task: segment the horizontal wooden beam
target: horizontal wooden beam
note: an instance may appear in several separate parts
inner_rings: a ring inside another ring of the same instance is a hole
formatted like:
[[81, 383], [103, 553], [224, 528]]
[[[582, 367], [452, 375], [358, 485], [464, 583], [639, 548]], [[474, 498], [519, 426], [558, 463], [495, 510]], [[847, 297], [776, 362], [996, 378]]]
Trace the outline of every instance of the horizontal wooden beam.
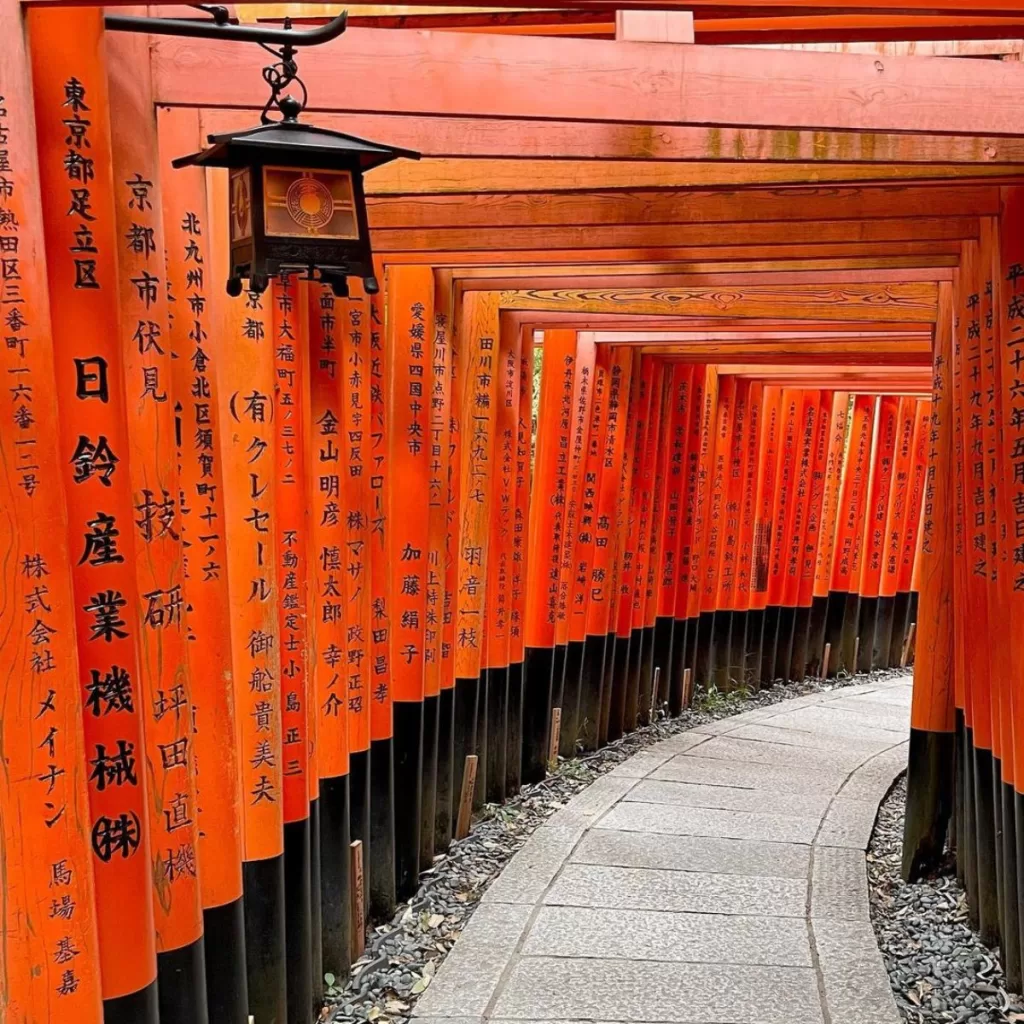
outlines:
[[793, 362], [801, 364], [809, 362], [827, 361], [852, 366], [880, 364], [898, 366], [928, 365], [932, 357], [930, 340], [910, 345], [898, 343], [874, 343], [869, 346], [862, 343], [810, 341], [800, 343], [773, 341], [749, 341], [745, 342], [694, 342], [682, 344], [638, 346], [642, 354], [679, 358], [685, 361], [752, 364]]
[[916, 283], [879, 286], [864, 285], [829, 288], [804, 285], [780, 286], [753, 286], [728, 290], [699, 288], [668, 290], [524, 290], [500, 293], [501, 308], [522, 310], [702, 317], [777, 317], [785, 319], [841, 320], [845, 321], [870, 319], [880, 322], [927, 322], [936, 319], [937, 285]]
[[1000, 210], [998, 185], [926, 185], [751, 188], [747, 190], [640, 190], [617, 192], [440, 195], [409, 197], [369, 197], [367, 207], [371, 229], [404, 228], [444, 228], [509, 226], [667, 224], [693, 225], [781, 221], [815, 222], [885, 218], [942, 218], [996, 216]]
[[[713, 46], [505, 36], [482, 34], [352, 28], [335, 43], [304, 51], [299, 65], [314, 109], [330, 109], [332, 96], [361, 97], [363, 109], [398, 113], [646, 123], [711, 125], [745, 127], [995, 135], [1024, 134], [1024, 82], [1018, 68], [995, 61], [963, 61], [754, 49]], [[162, 105], [251, 107], [262, 93], [260, 73], [266, 58], [259, 49], [226, 42], [159, 37], [153, 41], [155, 99]]]
[[[339, 113], [318, 112], [314, 117], [318, 125], [420, 152], [429, 157], [498, 158], [631, 161], [677, 161], [845, 163], [1024, 164], [1024, 138], [858, 132], [831, 132], [662, 125], [653, 130], [648, 124], [599, 124], [577, 121], [411, 115], [346, 110], [342, 103], [357, 107], [358, 99], [337, 99]], [[203, 131], [215, 134], [247, 128], [258, 121], [258, 108], [246, 109], [204, 109], [202, 116]], [[383, 168], [366, 178], [368, 185], [388, 168]]]
[[[649, 259], [657, 249], [678, 250], [683, 247], [698, 247], [705, 258], [719, 254], [726, 259], [728, 247], [780, 246], [779, 257], [786, 255], [796, 245], [824, 247], [834, 243], [868, 244], [879, 242], [917, 243], [922, 242], [953, 242], [978, 237], [978, 219], [969, 217], [953, 218], [930, 217], [915, 219], [848, 220], [812, 222], [759, 222], [716, 224], [675, 224], [580, 226], [417, 228], [376, 228], [371, 231], [374, 249], [377, 253], [444, 252], [454, 253], [477, 251], [502, 252], [502, 260], [516, 250], [578, 250], [591, 253], [596, 242], [615, 250], [648, 251]], [[897, 254], [912, 252], [897, 246], [892, 251]]]

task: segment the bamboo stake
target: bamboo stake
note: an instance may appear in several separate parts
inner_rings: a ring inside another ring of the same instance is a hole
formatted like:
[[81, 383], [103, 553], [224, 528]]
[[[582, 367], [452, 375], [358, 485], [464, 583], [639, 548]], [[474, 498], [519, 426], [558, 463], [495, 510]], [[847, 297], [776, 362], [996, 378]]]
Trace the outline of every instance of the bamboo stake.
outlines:
[[828, 675], [829, 664], [831, 653], [831, 643], [826, 643], [824, 649], [822, 663], [821, 678], [826, 679]]
[[683, 673], [683, 708], [689, 708], [692, 702], [693, 693], [692, 672], [691, 667], [686, 667]]

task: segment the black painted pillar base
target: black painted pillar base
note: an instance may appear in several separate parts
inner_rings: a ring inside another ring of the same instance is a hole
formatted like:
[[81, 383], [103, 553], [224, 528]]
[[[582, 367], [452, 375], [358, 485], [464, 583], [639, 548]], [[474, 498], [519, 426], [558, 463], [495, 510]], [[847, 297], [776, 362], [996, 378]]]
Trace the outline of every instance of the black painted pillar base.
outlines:
[[438, 699], [438, 721], [437, 770], [435, 790], [434, 847], [436, 854], [445, 853], [451, 844], [453, 827], [452, 819], [454, 796], [453, 780], [454, 768], [454, 737], [453, 733], [454, 715], [454, 686], [441, 689]]
[[1001, 783], [1001, 760], [993, 755], [991, 763], [991, 772], [990, 787], [993, 799], [994, 842], [993, 847], [995, 866], [996, 896], [997, 904], [997, 926], [998, 942], [1002, 945], [1003, 926], [1006, 920], [1005, 914], [1003, 880], [1004, 876]]
[[746, 654], [748, 610], [734, 610], [731, 614], [731, 629], [728, 660], [728, 671], [733, 689], [741, 689], [746, 687], [745, 658]]
[[1007, 988], [1014, 992], [1021, 992], [1022, 974], [1020, 934], [1021, 917], [1018, 897], [1017, 856], [1018, 847], [1015, 792], [1011, 784], [1000, 782], [1000, 789], [1002, 809], [1002, 855], [1003, 869], [1002, 876], [1004, 916], [1001, 929], [1001, 948], [1003, 968], [1007, 978]]
[[508, 711], [508, 666], [490, 668], [487, 673], [487, 765], [485, 798], [487, 803], [502, 803], [506, 798], [507, 717]]
[[242, 864], [245, 918], [248, 1013], [258, 1021], [264, 1021], [268, 1024], [285, 1024], [287, 1019], [284, 866], [283, 854], [260, 860], [246, 861]]
[[614, 668], [616, 653], [617, 639], [614, 631], [609, 631], [605, 637], [601, 687], [601, 710], [598, 731], [598, 748], [602, 747], [609, 742], [609, 731], [613, 705], [614, 675]]
[[732, 613], [727, 610], [719, 610], [714, 613], [711, 626], [711, 636], [709, 656], [709, 663], [711, 682], [720, 692], [728, 692], [733, 688], [729, 670], [729, 657], [731, 649], [731, 633]]
[[850, 596], [847, 592], [839, 591], [830, 591], [828, 598], [825, 632], [825, 643], [830, 645], [830, 655], [828, 669], [828, 677], [835, 677], [842, 666], [843, 625], [846, 615], [846, 605]]
[[794, 637], [795, 617], [796, 609], [792, 606], [784, 605], [779, 607], [778, 614], [778, 639], [777, 643], [774, 670], [774, 678], [789, 681]]
[[[283, 825], [286, 921], [286, 981], [289, 1024], [309, 1024], [313, 993], [310, 850], [311, 836], [309, 817]], [[188, 1017], [166, 1015], [161, 1007], [162, 1020], [188, 1022]], [[164, 997], [161, 984], [161, 1004]]]
[[508, 673], [507, 740], [505, 765], [506, 769], [506, 796], [511, 797], [517, 794], [521, 787], [523, 735], [523, 661], [509, 663]]
[[[309, 820], [310, 824], [311, 941], [313, 1020], [316, 1020], [325, 1001], [322, 936], [321, 881], [320, 858], [320, 802], [318, 796], [310, 802]], [[220, 1018], [213, 1015], [213, 1006], [211, 1005], [211, 1016], [215, 1021], [223, 1019], [228, 1024], [247, 1024], [247, 1020], [236, 1022], [235, 1018]], [[206, 930], [207, 939], [211, 942], [208, 924]], [[211, 964], [209, 953], [207, 953], [208, 972]]]
[[561, 729], [559, 748], [560, 755], [565, 758], [573, 758], [576, 754], [576, 745], [579, 732], [580, 708], [582, 697], [582, 677], [583, 641], [569, 641], [565, 647], [565, 656], [563, 674]]
[[910, 608], [910, 592], [898, 592], [893, 599], [894, 605], [892, 615], [891, 637], [887, 663], [889, 667], [899, 667], [901, 662], [903, 648], [910, 622], [909, 616]]
[[977, 815], [975, 792], [975, 766], [973, 730], [965, 725], [964, 732], [963, 760], [965, 769], [964, 784], [964, 835], [965, 887], [968, 897], [967, 902], [968, 920], [974, 932], [979, 930], [979, 917]]
[[819, 677], [821, 673], [824, 647], [828, 606], [828, 596], [817, 596], [813, 598], [809, 611], [807, 635], [807, 662], [806, 673], [814, 677]]
[[484, 805], [488, 771], [488, 734], [487, 730], [488, 714], [488, 702], [490, 678], [490, 669], [481, 668], [478, 682], [474, 726], [475, 745], [474, 750], [478, 757], [472, 808], [474, 813], [480, 811]]
[[891, 647], [895, 607], [895, 597], [878, 596], [877, 602], [872, 654], [872, 666], [875, 670], [888, 667]]
[[839, 667], [851, 674], [855, 674], [857, 658], [855, 658], [856, 643], [860, 622], [859, 618], [861, 600], [860, 595], [854, 592], [847, 593], [839, 654]]
[[578, 736], [583, 752], [591, 752], [598, 749], [603, 691], [604, 665], [606, 636], [587, 635], [582, 643], [581, 666], [581, 695], [579, 715]]
[[762, 687], [772, 685], [775, 679], [775, 666], [779, 635], [779, 606], [769, 605], [764, 610], [761, 653], [760, 681]]
[[[374, 854], [369, 840], [370, 832], [370, 772], [369, 749], [360, 751], [351, 751], [349, 769], [350, 797], [350, 827], [351, 841], [361, 840], [363, 844], [364, 877], [369, 873]], [[367, 900], [366, 907], [366, 916], [369, 920], [369, 905]]]
[[[1014, 790], [1012, 796], [1014, 807], [1014, 854], [1011, 869], [1015, 871], [1018, 897], [1024, 892], [1024, 795]], [[1018, 961], [1024, 959], [1024, 915], [1018, 905], [1017, 912], [1017, 951]], [[1012, 987], [1012, 991], [1020, 992], [1024, 981], [1018, 976], [1015, 987], [1008, 979], [1008, 987]], [[1020, 972], [1024, 975], [1024, 965]]]
[[384, 921], [392, 916], [396, 903], [395, 872], [394, 868], [395, 846], [394, 802], [395, 796], [392, 738], [371, 740], [370, 755], [370, 847], [372, 854], [365, 877], [368, 897], [369, 915], [372, 921]]
[[416, 892], [419, 882], [419, 852], [422, 785], [423, 707], [421, 701], [394, 701], [393, 706], [393, 752], [395, 783], [395, 861], [396, 897], [401, 902], [408, 900]]
[[692, 668], [694, 692], [699, 688], [707, 688], [711, 681], [711, 648], [714, 616], [714, 612], [701, 612], [695, 623], [694, 643], [692, 650]]
[[422, 790], [420, 814], [419, 871], [432, 869], [434, 857], [434, 838], [436, 815], [438, 753], [440, 696], [436, 694], [431, 696], [425, 696], [423, 702], [423, 731], [421, 772], [422, 776]]
[[996, 840], [994, 795], [992, 789], [993, 772], [991, 751], [974, 746], [974, 790], [976, 814], [976, 841], [978, 892], [979, 936], [986, 945], [997, 944], [999, 935], [997, 870], [996, 872]]
[[643, 630], [634, 628], [630, 633], [629, 650], [626, 672], [626, 679], [623, 721], [623, 732], [628, 733], [634, 731], [638, 723], [640, 678], [641, 663], [643, 652]]
[[651, 646], [654, 670], [658, 670], [658, 691], [655, 697], [656, 710], [668, 710], [671, 673], [673, 665], [674, 631], [675, 619], [670, 616], [661, 616], [656, 618], [653, 630]]
[[860, 600], [857, 633], [860, 639], [856, 668], [858, 672], [867, 673], [872, 670], [878, 600], [877, 596], [863, 596]]
[[966, 888], [964, 870], [964, 864], [967, 847], [965, 840], [965, 773], [964, 740], [965, 732], [962, 708], [956, 708], [956, 716], [954, 773], [955, 771], [955, 789], [953, 819], [954, 837], [951, 845], [955, 860], [957, 878], [962, 888]]
[[[204, 939], [201, 935], [195, 941], [177, 949], [157, 953], [157, 984], [160, 1020], [180, 1022], [184, 1024], [208, 1024], [209, 1020], [206, 992]], [[307, 957], [304, 966], [307, 978], [310, 965]], [[290, 1021], [298, 1020], [289, 1007]], [[308, 1024], [305, 1017], [300, 1024]], [[308, 1015], [308, 1009], [304, 1005], [303, 1010]]]
[[755, 691], [759, 689], [761, 685], [762, 648], [765, 616], [763, 609], [751, 609], [746, 613], [747, 617], [743, 672], [744, 683], [750, 690]]
[[546, 772], [547, 744], [552, 692], [552, 676], [554, 653], [552, 648], [536, 648], [527, 647], [524, 652], [523, 673], [523, 730], [521, 782], [525, 785], [542, 781]]
[[475, 678], [456, 678], [454, 686], [453, 707], [453, 751], [452, 774], [452, 810], [453, 834], [461, 793], [462, 783], [465, 770], [465, 760], [468, 755], [476, 753], [476, 723], [479, 680]]
[[631, 643], [630, 634], [622, 635], [615, 634], [614, 655], [611, 667], [611, 703], [607, 736], [610, 743], [621, 738], [625, 730], [625, 716], [628, 667]]
[[677, 717], [683, 711], [684, 687], [684, 670], [689, 664], [687, 658], [688, 646], [689, 621], [684, 618], [676, 618], [674, 622], [670, 669], [669, 674], [668, 712], [671, 717]]
[[793, 632], [792, 650], [789, 669], [789, 678], [793, 681], [803, 681], [806, 677], [809, 658], [809, 625], [811, 610], [811, 605], [802, 605], [795, 608]]
[[955, 734], [911, 729], [908, 755], [906, 812], [905, 817], [902, 872], [905, 881], [918, 880], [937, 866], [942, 858], [952, 811], [953, 779], [955, 752]]
[[648, 725], [652, 718], [653, 685], [654, 665], [654, 626], [645, 626], [639, 631], [641, 636], [641, 650], [639, 670], [638, 713], [638, 725]]
[[103, 1000], [103, 1024], [160, 1024], [158, 989], [158, 983], [155, 979], [151, 983], [138, 991], [114, 998]]
[[[247, 982], [245, 948], [244, 900], [240, 897], [234, 901], [217, 907], [207, 908], [203, 911], [205, 968], [207, 1003], [210, 1019], [218, 1024], [248, 1024]], [[146, 1016], [132, 1019], [146, 1021]]]
[[351, 963], [350, 853], [349, 790], [349, 776], [343, 776], [320, 780], [320, 864], [321, 884], [320, 893], [322, 928], [322, 972], [333, 974], [341, 985], [349, 978]]

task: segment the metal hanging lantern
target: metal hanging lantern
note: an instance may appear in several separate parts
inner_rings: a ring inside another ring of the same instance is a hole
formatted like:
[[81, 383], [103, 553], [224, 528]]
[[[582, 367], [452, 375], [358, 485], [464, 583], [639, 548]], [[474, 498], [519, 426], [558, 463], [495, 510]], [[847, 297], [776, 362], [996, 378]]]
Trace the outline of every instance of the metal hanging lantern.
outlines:
[[[310, 279], [325, 282], [340, 298], [348, 295], [347, 277], [360, 277], [368, 294], [380, 291], [374, 272], [362, 174], [399, 157], [418, 159], [421, 154], [298, 122], [307, 100], [307, 91], [298, 74], [294, 47], [327, 41], [345, 30], [346, 14], [313, 31], [293, 32], [287, 18], [283, 29], [231, 26], [226, 9], [213, 8], [214, 22], [107, 16], [108, 28], [255, 41], [279, 60], [262, 71], [271, 93], [263, 109], [260, 125], [250, 129], [208, 137], [209, 148], [174, 160], [173, 167], [219, 167], [228, 168], [230, 275], [227, 282], [228, 295], [240, 295], [246, 278], [252, 291], [263, 292], [274, 275], [304, 271]], [[301, 92], [301, 100], [288, 92], [293, 85]], [[272, 49], [271, 42], [281, 44], [281, 50]], [[270, 117], [275, 107], [280, 118]]]

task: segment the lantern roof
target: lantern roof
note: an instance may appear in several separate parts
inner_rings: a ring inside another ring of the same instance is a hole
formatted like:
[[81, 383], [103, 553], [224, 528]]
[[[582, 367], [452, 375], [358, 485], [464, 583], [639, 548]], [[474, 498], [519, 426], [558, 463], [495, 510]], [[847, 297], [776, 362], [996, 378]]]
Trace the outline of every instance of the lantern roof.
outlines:
[[392, 147], [328, 129], [301, 123], [294, 119], [288, 118], [236, 132], [208, 136], [209, 148], [174, 160], [174, 168], [190, 166], [236, 167], [251, 164], [259, 154], [288, 165], [300, 166], [310, 158], [342, 160], [349, 163], [357, 161], [361, 170], [366, 171], [401, 157], [419, 159], [420, 153], [407, 149]]

